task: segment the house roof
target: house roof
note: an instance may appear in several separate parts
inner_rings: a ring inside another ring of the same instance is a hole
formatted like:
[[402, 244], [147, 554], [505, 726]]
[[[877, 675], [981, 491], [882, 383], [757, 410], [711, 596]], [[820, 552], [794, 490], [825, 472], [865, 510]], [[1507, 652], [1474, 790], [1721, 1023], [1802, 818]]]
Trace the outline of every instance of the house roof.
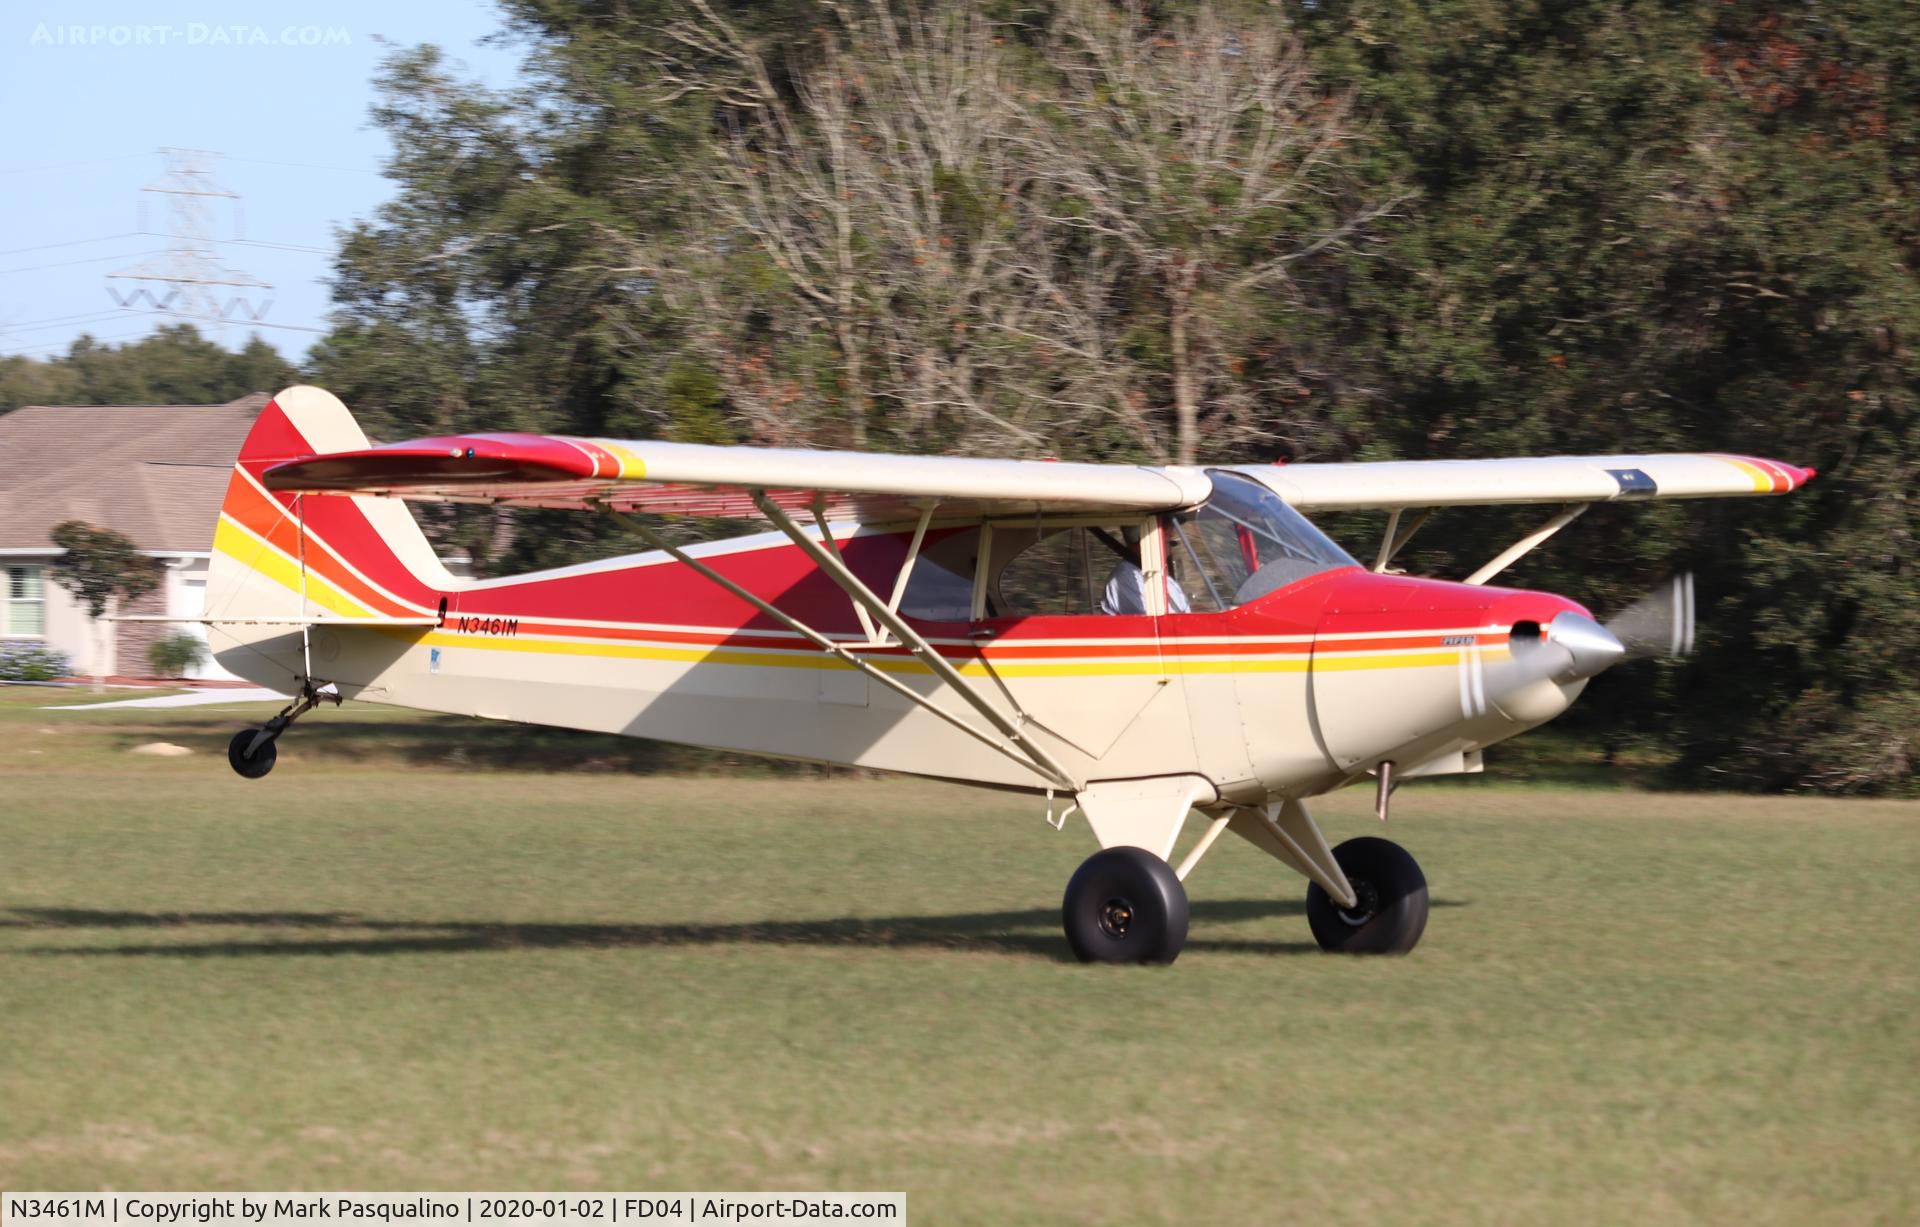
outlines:
[[143, 550], [191, 552], [210, 551], [214, 527], [233, 465], [248, 431], [270, 397], [257, 393], [222, 405], [174, 406], [28, 406], [0, 416], [0, 549], [52, 548], [49, 533], [55, 525], [74, 518], [121, 532]]

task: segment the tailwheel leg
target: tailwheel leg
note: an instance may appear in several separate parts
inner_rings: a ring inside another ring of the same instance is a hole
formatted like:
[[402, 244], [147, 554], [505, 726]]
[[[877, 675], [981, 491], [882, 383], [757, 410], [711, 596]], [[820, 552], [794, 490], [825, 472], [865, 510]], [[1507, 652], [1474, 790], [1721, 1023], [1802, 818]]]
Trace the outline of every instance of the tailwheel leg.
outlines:
[[326, 682], [317, 687], [312, 679], [303, 679], [300, 696], [259, 729], [250, 728], [239, 731], [229, 742], [228, 754], [230, 766], [243, 778], [256, 779], [263, 777], [272, 770], [277, 758], [276, 740], [294, 721], [324, 701], [339, 705], [342, 697]]
[[1307, 896], [1307, 916], [1315, 939], [1325, 951], [1355, 954], [1407, 954], [1418, 944], [1427, 922], [1429, 910], [1428, 886], [1418, 863], [1406, 850], [1389, 840], [1368, 836], [1345, 841], [1332, 851], [1354, 894], [1353, 907], [1342, 906], [1317, 882], [1310, 884]]
[[1068, 943], [1080, 962], [1172, 964], [1187, 938], [1189, 910], [1186, 892], [1172, 866], [1152, 852], [1134, 846], [1115, 846], [1100, 851], [1083, 862], [1068, 884], [1063, 904], [1063, 920]]

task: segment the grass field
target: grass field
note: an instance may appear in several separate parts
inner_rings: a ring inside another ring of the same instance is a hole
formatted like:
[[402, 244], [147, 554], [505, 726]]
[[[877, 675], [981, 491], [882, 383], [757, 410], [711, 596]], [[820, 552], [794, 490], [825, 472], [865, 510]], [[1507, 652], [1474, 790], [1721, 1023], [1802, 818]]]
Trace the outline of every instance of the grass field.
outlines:
[[[1093, 844], [1081, 828], [1056, 834], [1020, 799], [897, 780], [644, 776], [613, 769], [650, 750], [352, 708], [303, 721], [266, 781], [238, 781], [218, 755], [240, 712], [43, 712], [49, 692], [0, 687], [0, 1188], [906, 1189], [912, 1222], [947, 1223], [1914, 1223], [1920, 1209], [1920, 804], [1408, 785], [1389, 831], [1422, 859], [1436, 903], [1423, 946], [1407, 960], [1333, 959], [1314, 950], [1301, 910], [1303, 883], [1237, 840], [1226, 840], [1192, 876], [1193, 941], [1173, 969], [1083, 967], [1067, 962], [1056, 915], [1063, 882]], [[1356, 793], [1321, 808], [1336, 838], [1376, 826]], [[186, 759], [127, 754], [152, 739], [195, 748]], [[541, 769], [584, 759], [600, 771]]]

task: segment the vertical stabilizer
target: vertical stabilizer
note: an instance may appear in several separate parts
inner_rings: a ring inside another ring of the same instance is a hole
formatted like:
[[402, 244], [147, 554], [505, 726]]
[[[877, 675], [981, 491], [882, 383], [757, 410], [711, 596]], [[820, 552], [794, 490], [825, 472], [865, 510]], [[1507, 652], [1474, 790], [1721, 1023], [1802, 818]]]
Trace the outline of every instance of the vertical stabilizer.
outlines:
[[[403, 502], [365, 497], [294, 495], [267, 491], [260, 475], [273, 465], [303, 456], [368, 447], [367, 439], [341, 400], [319, 388], [298, 385], [280, 393], [262, 409], [238, 456], [216, 526], [205, 610], [215, 653], [223, 667], [262, 684], [292, 691], [302, 668], [298, 628], [284, 624], [249, 626], [235, 619], [383, 619], [436, 616], [443, 596], [455, 585]], [[317, 659], [314, 672], [326, 676]]]

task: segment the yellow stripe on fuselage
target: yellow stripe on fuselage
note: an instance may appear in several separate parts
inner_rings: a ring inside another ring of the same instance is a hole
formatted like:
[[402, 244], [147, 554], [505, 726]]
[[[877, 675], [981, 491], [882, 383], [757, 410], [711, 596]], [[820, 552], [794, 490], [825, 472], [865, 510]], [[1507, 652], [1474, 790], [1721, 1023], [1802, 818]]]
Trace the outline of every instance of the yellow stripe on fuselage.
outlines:
[[[1235, 673], [1297, 673], [1458, 666], [1461, 649], [1375, 654], [1336, 654], [1194, 658], [1176, 656], [1019, 662], [951, 662], [962, 676], [1018, 678], [1134, 676]], [[435, 630], [425, 633], [383, 630], [429, 646], [541, 654], [767, 668], [848, 669], [853, 667], [823, 652], [795, 647], [794, 652], [760, 651], [724, 647], [672, 646], [543, 638], [503, 638]], [[299, 563], [223, 513], [216, 529], [213, 548], [298, 595], [301, 584]], [[310, 570], [306, 572], [307, 601], [344, 617], [375, 617], [374, 611]], [[888, 674], [932, 675], [921, 661], [906, 657], [862, 655], [864, 662]], [[1506, 657], [1504, 648], [1482, 649], [1483, 660]]]
[[[1424, 652], [1367, 656], [1315, 655], [1315, 671], [1344, 671], [1383, 668], [1454, 667], [1459, 664], [1463, 653], [1460, 648]], [[1480, 656], [1483, 661], [1492, 661], [1505, 658], [1511, 654], [1503, 648], [1481, 648]]]
[[[281, 585], [296, 596], [301, 592], [301, 569], [296, 561], [222, 512], [216, 527], [213, 548], [239, 564]], [[309, 568], [304, 579], [307, 602], [345, 617], [379, 617], [375, 611], [343, 591]]]
[[[1456, 648], [1438, 651], [1345, 656], [1323, 655], [1314, 663], [1304, 656], [1223, 658], [1194, 660], [1148, 658], [993, 664], [991, 669], [979, 662], [951, 662], [962, 676], [1039, 677], [1149, 676], [1213, 673], [1305, 673], [1312, 669], [1341, 671], [1458, 666], [1462, 652]], [[853, 667], [825, 653], [755, 651], [722, 647], [676, 647], [604, 642], [574, 642], [536, 638], [501, 638], [434, 631], [420, 640], [433, 646], [560, 655], [777, 668], [835, 669]], [[861, 656], [873, 669], [892, 674], [932, 675], [930, 668], [916, 659], [886, 656]], [[1505, 649], [1483, 650], [1483, 660], [1505, 658]]]

